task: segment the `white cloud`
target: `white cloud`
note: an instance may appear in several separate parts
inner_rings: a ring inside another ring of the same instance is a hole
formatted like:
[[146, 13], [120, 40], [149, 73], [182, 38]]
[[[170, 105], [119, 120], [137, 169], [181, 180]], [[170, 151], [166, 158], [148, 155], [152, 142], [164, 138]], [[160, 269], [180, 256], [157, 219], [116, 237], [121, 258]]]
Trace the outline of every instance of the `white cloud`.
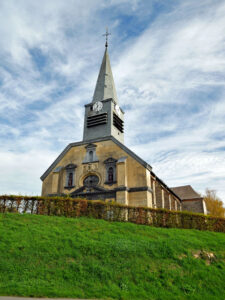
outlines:
[[[79, 2], [71, 0], [34, 1], [22, 0], [18, 2], [9, 0], [0, 2], [0, 32], [1, 36], [0, 59], [0, 113], [1, 123], [0, 138], [2, 145], [0, 160], [2, 167], [0, 178], [1, 193], [41, 193], [39, 177], [67, 144], [82, 139], [83, 115], [83, 105], [91, 101], [95, 83], [103, 52], [102, 34], [106, 25], [110, 26], [113, 34], [110, 43], [110, 53], [114, 76], [121, 106], [126, 108], [126, 144], [153, 166], [156, 173], [170, 186], [190, 184], [202, 193], [205, 187], [217, 189], [219, 194], [225, 201], [224, 176], [225, 171], [224, 160], [224, 150], [225, 114], [225, 67], [225, 4], [221, 1], [183, 1], [178, 4], [167, 3], [161, 11], [154, 10], [155, 1], [130, 1], [126, 0], [97, 2], [92, 0]], [[37, 49], [45, 60], [41, 69], [31, 52]], [[132, 26], [133, 21], [141, 24], [139, 31]]]
[[[182, 5], [168, 15], [158, 18], [121, 56], [115, 72], [115, 77], [119, 88], [120, 102], [127, 104], [131, 107], [126, 116], [127, 142], [132, 148], [154, 166], [155, 172], [171, 185], [178, 185], [191, 184], [202, 192], [207, 187], [216, 189], [221, 197], [225, 200], [225, 190], [221, 183], [224, 178], [225, 171], [224, 158], [224, 150], [220, 152], [215, 149], [225, 147], [224, 135], [220, 139], [215, 141], [212, 136], [217, 133], [225, 132], [225, 96], [224, 92], [225, 78], [224, 66], [225, 60], [225, 23], [224, 19], [225, 7], [224, 2], [220, 5], [210, 2], [193, 10], [195, 6], [192, 1], [192, 6]], [[154, 110], [160, 105], [161, 111]], [[194, 110], [199, 105], [199, 112]], [[204, 153], [209, 150], [213, 153]], [[169, 109], [172, 104], [174, 109]], [[196, 178], [195, 173], [200, 173]], [[156, 115], [150, 114], [155, 111]]]

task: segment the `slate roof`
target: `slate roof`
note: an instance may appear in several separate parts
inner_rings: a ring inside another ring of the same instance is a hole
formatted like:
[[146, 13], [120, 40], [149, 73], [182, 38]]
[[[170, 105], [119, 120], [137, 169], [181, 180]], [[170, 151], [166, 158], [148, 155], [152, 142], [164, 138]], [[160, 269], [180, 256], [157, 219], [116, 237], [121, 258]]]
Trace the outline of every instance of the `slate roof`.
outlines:
[[186, 186], [182, 186], [174, 187], [170, 188], [173, 192], [179, 196], [182, 200], [193, 199], [201, 198], [201, 195], [196, 192], [191, 186], [192, 185], [184, 185]]
[[107, 47], [106, 47], [103, 58], [98, 77], [96, 85], [92, 102], [93, 103], [107, 99], [111, 98], [116, 102], [114, 103], [118, 103], [117, 95], [115, 87], [115, 85], [111, 68], [110, 61], [107, 49]]

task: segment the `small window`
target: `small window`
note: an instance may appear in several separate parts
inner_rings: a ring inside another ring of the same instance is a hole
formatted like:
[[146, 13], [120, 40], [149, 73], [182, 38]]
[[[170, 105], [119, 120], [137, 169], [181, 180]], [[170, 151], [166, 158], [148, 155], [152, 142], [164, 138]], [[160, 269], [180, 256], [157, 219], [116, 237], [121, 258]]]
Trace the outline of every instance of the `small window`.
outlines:
[[89, 161], [92, 162], [93, 160], [93, 151], [91, 151], [93, 150], [89, 151]]
[[68, 176], [68, 185], [66, 186], [71, 187], [73, 186], [73, 174], [71, 171]]
[[82, 163], [90, 163], [99, 161], [97, 156], [96, 153], [96, 148], [97, 146], [93, 144], [89, 144], [85, 147], [86, 149], [86, 154]]
[[111, 182], [109, 183], [113, 182], [114, 179], [113, 176], [114, 171], [113, 173], [113, 167], [110, 167], [108, 170], [108, 182]]
[[110, 157], [104, 161], [106, 174], [105, 177], [105, 184], [112, 185], [115, 183], [116, 183], [116, 166], [117, 160], [111, 157]]
[[71, 163], [69, 164], [65, 167], [66, 174], [65, 183], [65, 188], [73, 188], [75, 185], [75, 170], [77, 166], [74, 164]]

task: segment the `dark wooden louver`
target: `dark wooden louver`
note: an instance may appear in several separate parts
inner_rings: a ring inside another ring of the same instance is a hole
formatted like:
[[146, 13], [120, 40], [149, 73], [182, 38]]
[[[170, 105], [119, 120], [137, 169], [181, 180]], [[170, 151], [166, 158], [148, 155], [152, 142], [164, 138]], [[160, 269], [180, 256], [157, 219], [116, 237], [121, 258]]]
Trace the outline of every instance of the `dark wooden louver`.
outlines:
[[87, 127], [91, 127], [99, 125], [106, 124], [107, 122], [107, 113], [101, 113], [103, 114], [94, 115], [96, 116], [91, 116], [87, 118]]
[[114, 113], [113, 114], [113, 125], [122, 133], [124, 132], [123, 125], [124, 122]]

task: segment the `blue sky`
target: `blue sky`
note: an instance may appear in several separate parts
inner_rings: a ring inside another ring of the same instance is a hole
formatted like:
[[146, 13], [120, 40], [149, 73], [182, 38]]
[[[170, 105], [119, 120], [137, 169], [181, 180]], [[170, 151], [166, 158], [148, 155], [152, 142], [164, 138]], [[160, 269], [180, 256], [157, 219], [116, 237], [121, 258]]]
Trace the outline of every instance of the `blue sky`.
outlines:
[[154, 167], [153, 171], [170, 186], [191, 184], [199, 193], [204, 193], [205, 188], [215, 189], [220, 197], [225, 201], [225, 35], [225, 2], [216, 0], [152, 1], [125, 0], [103, 1], [88, 0], [78, 1], [68, 0], [28, 1], [1, 0], [0, 5], [0, 132], [0, 194], [6, 193], [36, 195], [41, 193], [41, 182], [39, 178], [68, 143], [82, 140], [84, 104], [91, 102], [104, 50], [104, 39], [102, 35], [107, 25], [110, 29], [109, 52], [120, 106], [125, 110], [125, 144]]

